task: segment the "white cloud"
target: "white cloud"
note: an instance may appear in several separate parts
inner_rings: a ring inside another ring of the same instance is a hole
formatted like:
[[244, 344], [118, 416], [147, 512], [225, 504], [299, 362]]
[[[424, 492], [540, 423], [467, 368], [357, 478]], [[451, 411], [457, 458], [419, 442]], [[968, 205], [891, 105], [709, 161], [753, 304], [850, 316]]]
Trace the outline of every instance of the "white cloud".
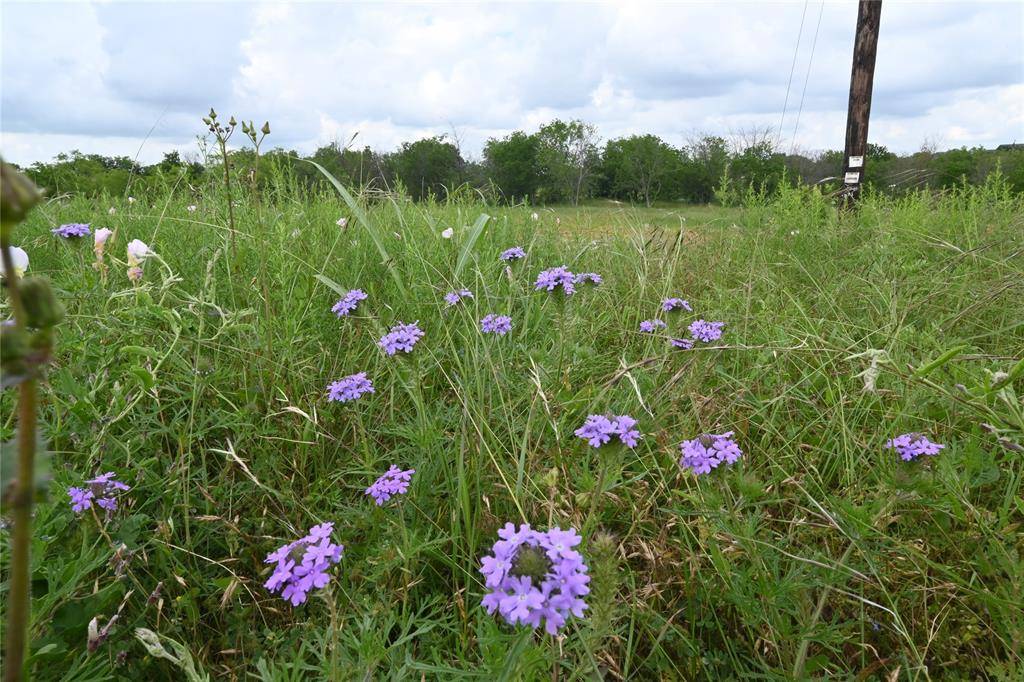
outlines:
[[[553, 118], [580, 117], [597, 124], [604, 138], [650, 131], [677, 145], [695, 129], [722, 134], [741, 127], [779, 125], [803, 4], [716, 3], [583, 5], [541, 4], [116, 3], [2, 4], [2, 123], [5, 155], [20, 163], [49, 157], [59, 148], [120, 154], [154, 130], [140, 157], [152, 162], [171, 146], [191, 147], [193, 136], [203, 132], [199, 119], [211, 104], [222, 114], [271, 121], [274, 132], [267, 142], [308, 152], [320, 144], [359, 133], [356, 144], [387, 149], [428, 134], [457, 134], [468, 154], [478, 154], [487, 137], [535, 127]], [[873, 140], [900, 151], [916, 150], [925, 135], [938, 136], [948, 145], [988, 145], [1023, 139], [1021, 117], [1024, 7], [1018, 3], [889, 3], [883, 11], [871, 129]], [[804, 149], [836, 148], [842, 145], [856, 4], [825, 3], [795, 142], [792, 136], [819, 10], [809, 4], [781, 140]]]

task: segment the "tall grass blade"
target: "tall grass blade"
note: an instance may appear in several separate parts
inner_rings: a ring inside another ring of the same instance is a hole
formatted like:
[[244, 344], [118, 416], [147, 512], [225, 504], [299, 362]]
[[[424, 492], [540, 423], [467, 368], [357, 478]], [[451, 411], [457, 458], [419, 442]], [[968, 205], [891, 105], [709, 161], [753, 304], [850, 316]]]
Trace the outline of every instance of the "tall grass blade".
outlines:
[[383, 261], [404, 299], [407, 295], [407, 290], [400, 272], [396, 267], [393, 260], [384, 244], [383, 236], [377, 228], [370, 220], [362, 206], [356, 201], [348, 191], [332, 174], [319, 164], [310, 160], [304, 160], [319, 170], [331, 183], [342, 197], [358, 221], [365, 229], [373, 241]]
[[473, 251], [475, 245], [482, 234], [486, 226], [490, 220], [490, 216], [486, 214], [481, 214], [476, 220], [471, 228], [468, 236], [461, 246], [460, 252], [458, 257], [454, 274], [455, 280], [458, 281]]

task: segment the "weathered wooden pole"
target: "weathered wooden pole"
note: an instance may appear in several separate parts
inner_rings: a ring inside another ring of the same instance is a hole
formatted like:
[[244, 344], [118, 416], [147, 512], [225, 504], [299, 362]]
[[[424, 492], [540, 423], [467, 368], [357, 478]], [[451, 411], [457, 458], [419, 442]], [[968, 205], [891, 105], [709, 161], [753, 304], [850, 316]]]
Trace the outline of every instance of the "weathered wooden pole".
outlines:
[[867, 152], [869, 118], [881, 12], [882, 0], [860, 0], [859, 4], [852, 66], [843, 173], [843, 205], [849, 207], [859, 198], [864, 178]]

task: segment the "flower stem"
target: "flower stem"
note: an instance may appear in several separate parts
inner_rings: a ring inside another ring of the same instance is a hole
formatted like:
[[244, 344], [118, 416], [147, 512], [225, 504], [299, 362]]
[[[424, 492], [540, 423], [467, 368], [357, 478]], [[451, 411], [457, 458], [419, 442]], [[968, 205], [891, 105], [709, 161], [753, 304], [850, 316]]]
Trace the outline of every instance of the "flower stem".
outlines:
[[593, 523], [599, 500], [602, 495], [608, 467], [607, 458], [603, 458], [599, 456], [600, 463], [597, 482], [594, 490], [592, 494], [588, 513], [584, 523], [581, 535], [587, 537]]
[[[17, 445], [17, 475], [11, 496], [11, 517], [13, 526], [10, 547], [10, 571], [8, 593], [6, 643], [4, 665], [4, 682], [16, 682], [22, 679], [23, 667], [30, 613], [29, 572], [36, 436], [37, 389], [34, 369], [30, 369], [31, 374], [19, 386]], [[24, 304], [21, 299], [18, 281], [8, 240], [8, 230], [3, 231], [2, 256], [11, 305], [16, 325], [23, 331], [26, 325]]]
[[14, 682], [21, 680], [29, 618], [30, 603], [29, 596], [29, 559], [33, 494], [37, 399], [36, 380], [32, 378], [23, 382], [20, 386], [18, 411], [19, 415], [18, 440], [18, 469], [15, 491], [12, 496], [12, 530], [6, 646], [6, 654], [4, 664], [4, 682]]

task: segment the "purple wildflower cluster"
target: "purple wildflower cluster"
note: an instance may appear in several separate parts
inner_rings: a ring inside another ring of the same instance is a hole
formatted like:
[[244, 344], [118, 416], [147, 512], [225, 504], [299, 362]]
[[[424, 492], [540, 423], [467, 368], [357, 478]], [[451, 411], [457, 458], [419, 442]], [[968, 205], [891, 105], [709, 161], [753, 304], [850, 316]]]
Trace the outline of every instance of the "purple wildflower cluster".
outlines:
[[662, 301], [662, 310], [666, 312], [670, 312], [674, 310], [683, 309], [692, 313], [692, 308], [688, 301], [684, 300], [684, 299], [672, 297], [673, 298], [667, 298]]
[[681, 467], [690, 469], [697, 475], [706, 474], [723, 463], [731, 464], [737, 461], [743, 454], [738, 445], [732, 438], [733, 432], [729, 431], [723, 434], [703, 434], [691, 440], [684, 441], [680, 447], [682, 454], [679, 462]]
[[367, 298], [367, 294], [360, 289], [354, 289], [347, 292], [344, 297], [337, 302], [331, 309], [338, 317], [343, 317], [347, 316], [357, 308], [359, 302]]
[[467, 289], [462, 289], [449, 292], [443, 297], [448, 307], [456, 305], [464, 298], [474, 298], [473, 293]]
[[328, 584], [330, 577], [327, 572], [332, 565], [339, 563], [344, 549], [343, 545], [330, 542], [334, 523], [328, 522], [311, 527], [308, 535], [296, 541], [284, 545], [266, 556], [265, 563], [276, 564], [274, 571], [264, 586], [272, 593], [281, 592], [281, 596], [295, 606], [305, 603], [310, 590], [322, 588]]
[[705, 342], [710, 342], [719, 339], [722, 335], [722, 328], [725, 322], [708, 322], [702, 319], [690, 323], [689, 330], [693, 339]]
[[575, 275], [564, 266], [560, 266], [542, 271], [538, 276], [535, 285], [536, 290], [541, 290], [554, 291], [557, 287], [561, 286], [565, 295], [568, 296], [575, 293], [575, 286], [576, 282]]
[[582, 273], [574, 275], [574, 284], [582, 284], [587, 282], [591, 282], [595, 285], [600, 285], [603, 281], [602, 276], [596, 273]]
[[90, 228], [90, 224], [74, 223], [64, 224], [51, 230], [52, 233], [66, 239], [85, 237], [91, 234]]
[[115, 511], [118, 505], [116, 496], [119, 491], [126, 491], [130, 489], [127, 485], [116, 480], [114, 472], [107, 472], [85, 482], [85, 488], [71, 487], [67, 491], [71, 501], [72, 510], [77, 513], [81, 513], [92, 507], [94, 503], [109, 513]]
[[489, 592], [483, 597], [482, 604], [489, 614], [499, 613], [510, 625], [523, 624], [536, 629], [542, 626], [548, 634], [555, 635], [564, 626], [570, 615], [581, 617], [587, 605], [581, 598], [590, 592], [588, 569], [581, 555], [574, 549], [582, 540], [573, 527], [564, 531], [557, 527], [544, 532], [531, 529], [529, 523], [516, 526], [508, 522], [498, 533], [500, 539], [493, 545], [492, 554], [483, 558], [481, 568]]
[[487, 314], [481, 321], [481, 329], [483, 333], [491, 333], [502, 336], [509, 332], [512, 327], [512, 319], [508, 316], [503, 315]]
[[663, 321], [659, 319], [653, 319], [651, 320], [644, 320], [640, 323], [639, 328], [640, 332], [645, 333], [653, 333], [658, 329], [663, 329], [667, 327], [667, 324]]
[[404, 471], [393, 465], [382, 475], [365, 491], [366, 495], [373, 497], [378, 506], [382, 505], [394, 496], [407, 493], [411, 477], [415, 472], [415, 468]]
[[410, 353], [418, 340], [424, 336], [424, 332], [418, 327], [418, 321], [410, 324], [399, 322], [395, 325], [391, 327], [390, 331], [381, 338], [378, 344], [389, 356], [393, 356], [399, 351]]
[[527, 254], [522, 247], [516, 246], [505, 250], [500, 254], [499, 259], [506, 262], [525, 258]]
[[573, 433], [579, 437], [586, 440], [593, 447], [600, 447], [610, 441], [616, 435], [622, 443], [630, 448], [634, 448], [642, 434], [635, 428], [637, 421], [628, 415], [589, 415], [584, 424]]
[[669, 342], [672, 347], [681, 349], [686, 350], [691, 350], [694, 346], [694, 342], [692, 339], [682, 338], [670, 338]]
[[904, 461], [911, 461], [920, 456], [936, 456], [946, 445], [932, 442], [925, 435], [918, 433], [905, 433], [886, 442], [885, 448], [895, 449]]
[[366, 372], [361, 372], [343, 378], [328, 385], [328, 400], [340, 402], [349, 402], [357, 399], [366, 393], [374, 393], [375, 390], [371, 380], [367, 378]]

